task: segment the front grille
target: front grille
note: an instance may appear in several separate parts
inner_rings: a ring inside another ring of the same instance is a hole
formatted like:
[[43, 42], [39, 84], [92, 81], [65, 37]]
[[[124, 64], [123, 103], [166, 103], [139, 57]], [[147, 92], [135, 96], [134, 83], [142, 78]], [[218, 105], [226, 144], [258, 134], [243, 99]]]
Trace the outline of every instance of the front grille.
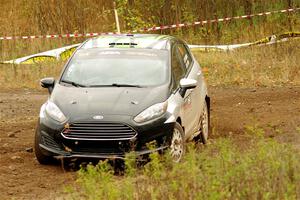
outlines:
[[137, 133], [130, 127], [124, 124], [119, 123], [99, 122], [78, 122], [70, 124], [63, 130], [62, 134], [65, 139], [81, 140], [129, 140], [135, 137]]

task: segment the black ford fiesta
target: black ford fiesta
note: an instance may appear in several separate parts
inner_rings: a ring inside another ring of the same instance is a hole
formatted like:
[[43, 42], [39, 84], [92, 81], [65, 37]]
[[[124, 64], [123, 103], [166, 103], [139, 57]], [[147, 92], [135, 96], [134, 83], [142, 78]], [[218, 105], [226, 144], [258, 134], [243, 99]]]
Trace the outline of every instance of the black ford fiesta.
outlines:
[[[38, 160], [41, 164], [46, 164], [52, 161], [54, 157], [59, 158], [85, 157], [90, 158], [123, 158], [127, 152], [135, 151], [137, 155], [149, 154], [150, 152], [170, 148], [171, 154], [175, 161], [180, 161], [184, 152], [184, 142], [199, 136], [205, 144], [208, 135], [209, 119], [209, 100], [205, 83], [199, 65], [184, 42], [173, 37], [157, 35], [113, 35], [89, 39], [80, 46], [69, 60], [64, 68], [59, 80], [55, 81], [54, 78], [46, 78], [41, 80], [42, 87], [48, 88], [50, 95], [49, 99], [41, 108], [35, 138], [35, 153]], [[146, 144], [153, 141], [158, 145], [156, 149], [148, 149]]]

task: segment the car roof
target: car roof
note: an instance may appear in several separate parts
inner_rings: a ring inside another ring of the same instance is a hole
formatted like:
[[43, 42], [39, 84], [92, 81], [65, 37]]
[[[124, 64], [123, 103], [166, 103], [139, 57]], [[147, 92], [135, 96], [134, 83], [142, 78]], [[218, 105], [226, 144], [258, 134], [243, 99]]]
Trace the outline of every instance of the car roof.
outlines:
[[171, 40], [175, 40], [177, 38], [170, 36], [166, 35], [152, 34], [115, 34], [111, 35], [106, 35], [93, 38], [92, 38], [88, 40], [83, 44], [81, 48], [83, 49], [100, 48], [132, 48], [147, 49], [168, 50], [170, 49], [170, 42]]

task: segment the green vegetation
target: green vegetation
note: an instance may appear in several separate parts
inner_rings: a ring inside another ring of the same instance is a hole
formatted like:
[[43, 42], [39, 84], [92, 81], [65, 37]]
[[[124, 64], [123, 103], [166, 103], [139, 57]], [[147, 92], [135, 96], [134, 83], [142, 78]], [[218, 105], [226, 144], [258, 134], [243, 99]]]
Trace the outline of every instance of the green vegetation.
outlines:
[[[182, 162], [178, 164], [174, 164], [168, 155], [151, 154], [151, 161], [142, 167], [138, 167], [134, 155], [130, 154], [126, 160], [126, 168], [124, 176], [115, 176], [113, 169], [107, 162], [101, 162], [97, 166], [89, 165], [78, 172], [78, 178], [75, 185], [68, 187], [67, 196], [74, 199], [281, 199], [300, 199], [300, 155], [293, 148], [285, 144], [281, 144], [271, 139], [263, 139], [264, 131], [256, 126], [247, 126], [245, 135], [226, 138], [219, 138], [211, 140], [211, 144], [204, 146], [190, 146], [187, 154]], [[98, 32], [110, 32], [115, 30], [112, 1], [102, 0], [76, 0], [60, 1], [38, 0], [13, 0], [0, 3], [0, 36], [41, 35], [48, 34]], [[231, 52], [194, 52], [205, 73], [209, 86], [237, 86], [244, 87], [265, 86], [300, 85], [300, 71], [299, 40], [293, 40], [288, 42], [270, 46], [250, 47]], [[226, 17], [283, 9], [290, 7], [300, 7], [300, 1], [292, 0], [188, 0], [184, 1], [152, 0], [116, 0], [120, 17], [122, 30], [126, 31], [159, 25], [174, 24]], [[255, 41], [271, 34], [300, 30], [300, 12], [285, 14], [279, 14], [240, 20], [233, 20], [225, 23], [213, 24], [152, 32], [178, 36], [192, 44], [208, 44], [241, 43]], [[0, 91], [25, 88], [40, 89], [39, 82], [41, 78], [51, 76], [58, 77], [65, 62], [32, 65], [0, 65]], [[0, 60], [7, 60], [71, 44], [82, 42], [85, 38], [47, 39], [0, 41]], [[300, 134], [300, 126], [294, 130]]]
[[[0, 36], [17, 35], [39, 35], [57, 33], [64, 33], [103, 32], [114, 31], [113, 1], [99, 0], [73, 0], [69, 2], [59, 1], [33, 0], [29, 2], [25, 0], [15, 0], [0, 4], [1, 11], [0, 18]], [[215, 86], [231, 85], [250, 86], [296, 85], [300, 83], [299, 57], [297, 53], [299, 48], [299, 39], [291, 42], [267, 47], [251, 47], [228, 53], [222, 52], [195, 52], [196, 57], [204, 68], [209, 84]], [[133, 0], [117, 0], [117, 5], [120, 17], [122, 29], [127, 31], [155, 25], [188, 22], [227, 16], [233, 16], [272, 10], [284, 9], [290, 7], [300, 7], [300, 2], [291, 0], [270, 0], [248, 1], [220, 0], [214, 1], [210, 0], [200, 1], [195, 0], [183, 1], [173, 1], [159, 0], [155, 1]], [[300, 31], [300, 12], [294, 13], [273, 15], [241, 20], [235, 20], [223, 23], [152, 32], [156, 33], [169, 34], [181, 37], [191, 44], [199, 44], [230, 43], [254, 41], [275, 33], [281, 33], [287, 31]], [[39, 80], [46, 76], [58, 76], [64, 63], [46, 63], [35, 65], [0, 65], [0, 89], [21, 88], [39, 88]], [[65, 38], [61, 39], [44, 39], [0, 41], [0, 60], [7, 60], [63, 46], [69, 44], [74, 44], [82, 41], [87, 38]]]
[[[57, 34], [72, 33], [101, 32], [111, 32], [115, 31], [115, 25], [113, 9], [113, 1], [103, 0], [79, 0], [59, 1], [37, 0], [13, 0], [0, 3], [0, 36], [8, 36]], [[261, 12], [300, 7], [300, 1], [292, 0], [258, 0], [254, 1], [246, 0], [191, 0], [181, 1], [177, 0], [173, 1], [163, 0], [116, 0], [120, 18], [121, 30], [126, 32], [146, 27], [151, 27], [155, 25], [165, 25], [236, 16]], [[194, 44], [208, 44], [237, 43], [257, 40], [270, 35], [287, 31], [299, 31], [300, 27], [300, 12], [279, 14], [250, 18], [252, 19], [233, 20], [222, 23], [215, 24], [200, 25], [175, 29], [159, 31], [153, 31], [150, 33], [158, 33], [176, 35]], [[63, 46], [69, 44], [74, 44], [82, 41], [86, 38], [64, 38], [62, 39], [45, 39], [0, 41], [0, 56], [1, 60], [11, 59]]]
[[[298, 1], [282, 0], [237, 1], [235, 0], [215, 0], [217, 1], [207, 0], [170, 1], [162, 0], [153, 1], [147, 0], [118, 0], [118, 9], [122, 20], [123, 30], [134, 30], [146, 27], [151, 27], [161, 25], [175, 24], [220, 18], [237, 16], [262, 12], [281, 9], [289, 7], [296, 7], [300, 5]], [[161, 33], [177, 35], [191, 42], [202, 43], [206, 42], [213, 43], [231, 43], [247, 39], [254, 40], [261, 37], [278, 32], [289, 30], [294, 30], [298, 27], [300, 22], [297, 18], [298, 13], [288, 16], [278, 15], [254, 18], [243, 20], [234, 20], [230, 22], [183, 28], [172, 30], [161, 31]], [[279, 27], [276, 23], [281, 22]]]
[[89, 165], [79, 170], [78, 175], [77, 184], [72, 187], [68, 187], [67, 192], [68, 196], [72, 199], [173, 199], [280, 199], [287, 199], [291, 200], [300, 198], [300, 159], [299, 152], [295, 152], [290, 146], [284, 144], [280, 144], [273, 140], [260, 137], [260, 133], [252, 132], [255, 128], [250, 128], [251, 135], [244, 136], [243, 141], [235, 142], [233, 138], [220, 138], [212, 141], [212, 144], [205, 146], [190, 146], [187, 154], [182, 162], [178, 164], [173, 163], [168, 155], [151, 154], [151, 161], [144, 166], [137, 168], [136, 163], [131, 154], [127, 157], [125, 174], [122, 176], [114, 176], [114, 172], [112, 168], [106, 161], [102, 162], [95, 166]]
[[300, 39], [285, 43], [281, 43], [269, 46], [265, 46], [249, 47], [226, 53], [222, 52], [214, 52], [204, 53], [195, 51], [194, 53], [198, 61], [205, 70], [209, 85], [216, 86], [233, 86], [233, 85], [245, 87], [267, 86], [300, 85], [300, 74], [299, 57]]
[[3, 90], [18, 89], [26, 88], [31, 89], [41, 89], [39, 82], [43, 77], [54, 77], [58, 78], [59, 75], [62, 69], [62, 67], [64, 63], [60, 62], [59, 63], [55, 62], [54, 63], [32, 64], [19, 65], [5, 64], [0, 65], [0, 88], [3, 92]]

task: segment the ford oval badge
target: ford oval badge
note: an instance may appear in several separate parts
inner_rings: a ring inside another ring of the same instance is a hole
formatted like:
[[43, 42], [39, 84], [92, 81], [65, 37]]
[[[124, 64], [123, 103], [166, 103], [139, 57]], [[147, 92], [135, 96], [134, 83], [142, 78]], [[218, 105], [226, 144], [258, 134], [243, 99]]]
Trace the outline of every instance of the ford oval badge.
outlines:
[[95, 115], [97, 116], [93, 116], [93, 119], [98, 120], [102, 120], [104, 117], [100, 115]]

